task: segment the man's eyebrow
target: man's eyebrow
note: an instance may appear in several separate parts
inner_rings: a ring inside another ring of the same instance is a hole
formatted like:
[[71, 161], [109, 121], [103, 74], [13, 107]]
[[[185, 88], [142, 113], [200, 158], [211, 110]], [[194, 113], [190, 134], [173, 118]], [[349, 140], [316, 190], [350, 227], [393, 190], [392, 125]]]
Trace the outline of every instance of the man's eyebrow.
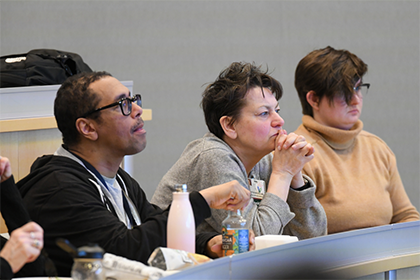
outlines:
[[131, 92], [129, 92], [128, 96], [124, 93], [123, 93], [119, 95], [115, 98], [115, 101], [118, 101], [122, 99], [123, 98], [130, 97], [131, 96]]

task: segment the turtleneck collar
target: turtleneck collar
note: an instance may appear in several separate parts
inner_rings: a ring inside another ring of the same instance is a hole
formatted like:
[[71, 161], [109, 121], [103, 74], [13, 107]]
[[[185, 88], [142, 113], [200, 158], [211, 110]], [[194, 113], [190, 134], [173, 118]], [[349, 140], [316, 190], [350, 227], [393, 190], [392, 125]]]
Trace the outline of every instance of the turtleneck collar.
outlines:
[[363, 124], [361, 120], [358, 120], [354, 126], [349, 130], [345, 130], [331, 127], [321, 124], [313, 119], [314, 118], [305, 114], [302, 118], [302, 123], [308, 131], [312, 131], [319, 135], [329, 146], [336, 150], [342, 150], [350, 148], [353, 144], [356, 137], [363, 129]]

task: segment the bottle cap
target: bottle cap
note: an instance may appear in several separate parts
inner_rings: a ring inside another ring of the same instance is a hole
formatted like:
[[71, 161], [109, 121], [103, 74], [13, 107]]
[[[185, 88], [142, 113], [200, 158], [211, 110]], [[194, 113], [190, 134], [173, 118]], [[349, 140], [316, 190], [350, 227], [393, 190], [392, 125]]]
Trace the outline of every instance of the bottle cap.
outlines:
[[177, 184], [174, 186], [175, 192], [187, 192], [187, 185], [185, 184]]
[[98, 259], [102, 259], [104, 254], [104, 250], [96, 244], [87, 244], [89, 245], [78, 248], [77, 253], [75, 258], [85, 258]]

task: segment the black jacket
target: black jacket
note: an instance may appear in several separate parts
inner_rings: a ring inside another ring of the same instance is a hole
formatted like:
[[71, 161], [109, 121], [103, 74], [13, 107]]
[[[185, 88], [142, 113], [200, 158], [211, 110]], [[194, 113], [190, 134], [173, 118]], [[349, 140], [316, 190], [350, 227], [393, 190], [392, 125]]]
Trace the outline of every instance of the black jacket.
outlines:
[[[73, 261], [68, 253], [59, 248], [55, 242], [57, 238], [65, 238], [77, 247], [92, 243], [96, 243], [107, 252], [145, 263], [155, 248], [166, 245], [166, 236], [167, 220], [169, 209], [163, 210], [147, 201], [145, 194], [136, 181], [123, 170], [119, 168], [118, 173], [124, 181], [129, 196], [137, 208], [142, 223], [130, 230], [110, 211], [106, 208], [96, 187], [90, 180], [96, 182], [95, 178], [79, 163], [67, 157], [47, 155], [37, 159], [32, 166], [30, 174], [17, 183], [25, 204], [32, 219], [44, 228], [44, 246], [56, 266], [59, 276], [70, 276], [71, 268]], [[210, 209], [204, 198], [198, 192], [189, 194], [194, 213], [196, 226], [211, 215]], [[207, 241], [218, 233], [208, 233], [197, 236], [196, 245], [197, 253], [204, 253]]]
[[[0, 191], [1, 205], [1, 213], [8, 229], [9, 235], [16, 229], [26, 224], [31, 220], [29, 214], [25, 208], [20, 194], [14, 182], [13, 175], [9, 179], [1, 183]], [[14, 275], [9, 264], [2, 257], [0, 261], [1, 266], [0, 273], [0, 279], [10, 279], [14, 277], [41, 276], [45, 275], [44, 268], [44, 256], [41, 254], [35, 261], [25, 265]], [[3, 248], [7, 240], [2, 237], [1, 240], [1, 248]]]

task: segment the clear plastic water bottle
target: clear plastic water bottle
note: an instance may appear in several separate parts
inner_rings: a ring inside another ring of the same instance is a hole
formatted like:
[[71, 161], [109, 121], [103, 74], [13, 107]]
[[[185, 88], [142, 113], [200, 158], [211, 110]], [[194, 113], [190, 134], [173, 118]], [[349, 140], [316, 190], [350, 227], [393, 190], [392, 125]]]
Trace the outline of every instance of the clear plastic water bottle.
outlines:
[[243, 218], [239, 209], [236, 211], [230, 211], [226, 219], [222, 223], [222, 246], [223, 256], [227, 256], [241, 253], [249, 251], [249, 231], [247, 227], [246, 219]]
[[76, 256], [74, 258], [74, 263], [72, 267], [71, 276], [73, 280], [101, 280], [105, 279], [105, 273], [102, 265], [102, 261], [104, 253], [104, 250], [96, 244], [85, 246], [78, 248]]
[[173, 192], [173, 200], [169, 212], [167, 228], [167, 247], [173, 249], [183, 250], [191, 253], [195, 253], [195, 223], [193, 211], [191, 205], [189, 198], [189, 194], [187, 191], [187, 184], [182, 184], [180, 185], [175, 185], [175, 192]]

